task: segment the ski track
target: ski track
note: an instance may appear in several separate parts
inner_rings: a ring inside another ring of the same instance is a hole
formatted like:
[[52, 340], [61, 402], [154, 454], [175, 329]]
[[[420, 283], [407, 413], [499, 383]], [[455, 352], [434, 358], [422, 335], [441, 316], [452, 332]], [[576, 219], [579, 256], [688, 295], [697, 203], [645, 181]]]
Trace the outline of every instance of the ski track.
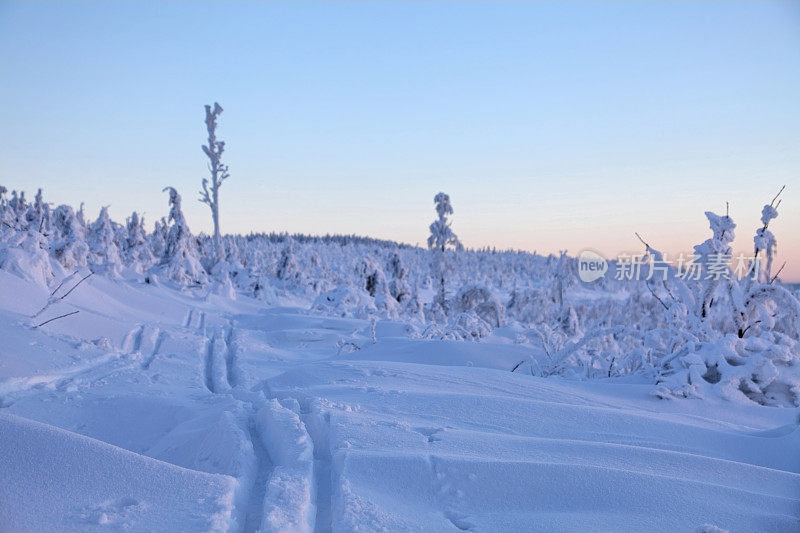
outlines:
[[[0, 408], [11, 406], [17, 397], [40, 392], [45, 389], [51, 389], [63, 394], [73, 387], [81, 385], [89, 386], [119, 372], [130, 371], [139, 373], [148, 370], [160, 352], [163, 344], [169, 334], [158, 327], [139, 323], [125, 334], [118, 351], [109, 353], [76, 369], [28, 378], [12, 379], [0, 385]], [[237, 357], [237, 332], [232, 321], [209, 336], [205, 334], [207, 320], [205, 312], [190, 309], [184, 319], [182, 327], [194, 329], [202, 334], [199, 351], [201, 360], [204, 385], [210, 394], [232, 393], [240, 381]], [[274, 468], [259, 431], [256, 419], [257, 405], [252, 399], [245, 396], [240, 407], [234, 410], [235, 415], [244, 416], [247, 424], [246, 433], [251, 443], [254, 456], [254, 469], [244, 474], [244, 478], [250, 483], [244, 509], [239, 509], [237, 514], [245, 519], [241, 529], [245, 532], [259, 531], [264, 516], [267, 488]], [[324, 520], [318, 523], [317, 531], [330, 531], [330, 481], [318, 483], [318, 498], [325, 503], [317, 515]], [[322, 471], [330, 472], [330, 458], [320, 460]], [[141, 360], [143, 350], [150, 353], [145, 359]]]
[[246, 533], [259, 531], [262, 523], [265, 503], [264, 499], [267, 491], [267, 487], [272, 471], [272, 465], [257, 428], [256, 418], [252, 414], [248, 420], [248, 431], [256, 461], [256, 471], [253, 477], [253, 483], [249, 491], [247, 506], [245, 510], [245, 520], [242, 531]]
[[[247, 432], [253, 451], [255, 462], [255, 470], [250, 472], [248, 477], [253, 479], [248, 491], [246, 506], [245, 510], [239, 510], [239, 516], [244, 516], [242, 531], [247, 533], [259, 531], [263, 520], [267, 488], [273, 468], [269, 455], [263, 443], [256, 419], [257, 407], [252, 399], [242, 399], [244, 405], [240, 408], [247, 411]], [[204, 383], [209, 392], [213, 394], [232, 393], [236, 397], [241, 396], [233, 391], [237, 383], [238, 368], [237, 370], [235, 339], [236, 332], [232, 320], [224, 331], [215, 332], [211, 337], [205, 336], [201, 350], [203, 359]], [[201, 312], [198, 322], [198, 328], [205, 329], [205, 314]], [[217, 383], [223, 384], [222, 378], [228, 386], [228, 391], [218, 390]], [[221, 364], [220, 357], [224, 357], [224, 371]], [[219, 350], [224, 344], [224, 354]]]
[[168, 334], [156, 328], [156, 339], [154, 345], [153, 350], [151, 354], [142, 364], [142, 369], [148, 370], [155, 359], [160, 352], [162, 344]]
[[[70, 369], [46, 375], [39, 375], [27, 378], [12, 378], [0, 385], [0, 407], [7, 407], [13, 404], [14, 398], [36, 393], [49, 388], [61, 391], [65, 391], [71, 385], [78, 385], [86, 383], [85, 379], [97, 371], [99, 372], [89, 383], [104, 379], [117, 372], [130, 368], [130, 364], [120, 365], [121, 357], [119, 353], [110, 352], [104, 356], [99, 357], [77, 368]], [[109, 366], [107, 370], [103, 368]]]
[[183, 327], [185, 328], [189, 328], [191, 324], [193, 313], [193, 309], [189, 309], [186, 314], [183, 321]]
[[40, 375], [24, 378], [11, 378], [0, 385], [0, 408], [12, 405], [15, 398], [29, 395], [48, 388], [64, 392], [73, 387], [86, 387], [109, 377], [115, 374], [132, 368], [135, 364], [123, 361], [128, 358], [135, 357], [140, 354], [145, 326], [141, 323], [128, 332], [123, 339], [120, 348], [117, 352], [110, 352], [75, 368], [71, 368], [45, 375]]
[[307, 431], [312, 443], [314, 460], [314, 479], [316, 514], [314, 524], [314, 533], [328, 533], [332, 531], [332, 491], [333, 483], [332, 459], [329, 438], [330, 415], [316, 410], [311, 406], [311, 400], [307, 398], [300, 398], [300, 418]]
[[139, 352], [141, 345], [144, 326], [140, 324], [128, 332], [124, 338], [120, 348], [120, 351], [128, 355], [133, 355]]
[[234, 329], [233, 325], [229, 324], [225, 340], [226, 348], [225, 360], [226, 366], [226, 377], [228, 384], [231, 388], [235, 387], [238, 383], [238, 374], [236, 366], [237, 348], [235, 344]]
[[201, 350], [203, 354], [203, 358], [204, 364], [203, 368], [204, 382], [206, 387], [212, 394], [216, 392], [214, 384], [213, 373], [214, 342], [213, 338], [205, 338]]

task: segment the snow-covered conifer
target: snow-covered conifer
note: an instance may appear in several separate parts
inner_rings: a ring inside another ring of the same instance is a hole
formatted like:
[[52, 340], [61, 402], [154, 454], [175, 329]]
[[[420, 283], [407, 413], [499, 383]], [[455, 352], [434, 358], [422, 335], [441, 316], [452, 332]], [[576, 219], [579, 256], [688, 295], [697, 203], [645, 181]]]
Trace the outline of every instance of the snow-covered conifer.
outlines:
[[432, 261], [432, 276], [437, 282], [437, 294], [434, 299], [434, 304], [446, 313], [447, 309], [446, 288], [446, 277], [450, 266], [447, 262], [446, 252], [448, 248], [462, 249], [461, 243], [451, 228], [451, 223], [447, 217], [454, 212], [448, 195], [440, 191], [434, 198], [438, 218], [430, 226], [431, 234], [428, 239], [428, 246], [434, 253]]
[[86, 266], [89, 249], [86, 239], [85, 230], [72, 208], [66, 205], [61, 205], [56, 208], [53, 213], [52, 235], [50, 249], [56, 260], [68, 271], [80, 266]]
[[89, 235], [89, 265], [93, 272], [101, 272], [113, 275], [117, 275], [121, 264], [121, 260], [118, 247], [115, 241], [115, 229], [108, 214], [108, 209], [104, 206], [101, 210], [97, 220], [91, 225]]
[[181, 209], [181, 197], [174, 187], [167, 187], [163, 190], [169, 192], [170, 211], [168, 220], [171, 224], [167, 234], [164, 249], [158, 268], [166, 277], [181, 285], [198, 285], [207, 283], [208, 277], [200, 262], [196, 246]]
[[50, 227], [50, 208], [48, 204], [44, 202], [41, 188], [39, 188], [35, 198], [34, 204], [29, 207], [26, 217], [27, 218], [28, 226], [36, 230], [45, 235], [49, 233]]
[[391, 294], [399, 303], [404, 304], [411, 298], [412, 290], [407, 280], [407, 274], [399, 253], [394, 250], [389, 265], [392, 278], [389, 284], [389, 290]]
[[93, 272], [105, 272], [113, 275], [118, 272], [121, 261], [119, 250], [115, 241], [115, 229], [110, 217], [108, 215], [108, 207], [102, 207], [96, 221], [92, 225], [89, 229], [89, 265]]
[[152, 265], [154, 258], [147, 240], [147, 235], [144, 226], [144, 218], [139, 216], [137, 212], [133, 212], [126, 222], [126, 228], [127, 232], [123, 243], [122, 250], [125, 259], [128, 265], [136, 272], [142, 273]]
[[276, 274], [277, 278], [284, 281], [297, 281], [301, 274], [294, 249], [295, 247], [294, 239], [289, 238], [281, 251], [279, 260], [277, 265]]

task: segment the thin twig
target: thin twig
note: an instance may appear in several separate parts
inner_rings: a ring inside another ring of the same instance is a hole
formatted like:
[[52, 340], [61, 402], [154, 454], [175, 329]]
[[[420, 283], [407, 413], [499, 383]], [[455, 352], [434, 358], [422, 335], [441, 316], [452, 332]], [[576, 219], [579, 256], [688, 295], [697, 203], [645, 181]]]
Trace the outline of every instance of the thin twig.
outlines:
[[79, 313], [79, 310], [75, 310], [75, 311], [62, 315], [52, 318], [35, 326], [34, 325], [34, 329], [40, 327], [58, 319], [73, 315]]
[[762, 320], [758, 320], [750, 324], [745, 328], [743, 329], [739, 335], [739, 338], [743, 338], [744, 334], [753, 326], [762, 322]]
[[53, 297], [57, 291], [61, 288], [66, 281], [72, 277], [72, 275], [64, 277], [57, 287], [51, 292], [50, 296]]
[[92, 275], [93, 275], [93, 272], [90, 272], [89, 274], [84, 277], [77, 283], [65, 294], [59, 299], [63, 300], [65, 298], [73, 291], [84, 281]]
[[645, 283], [645, 284], [648, 289], [655, 298], [661, 303], [664, 308], [668, 310], [669, 308], [663, 301], [655, 292], [650, 285], [646, 282]]
[[772, 206], [774, 202], [775, 202], [786, 187], [786, 185], [783, 185], [773, 199], [770, 204]]
[[53, 304], [63, 300], [82, 283], [82, 282], [93, 274], [91, 272], [72, 287], [68, 292], [63, 295], [59, 297], [54, 297], [55, 294], [67, 280], [71, 279], [72, 277], [78, 271], [65, 278], [62, 281], [59, 285], [51, 294], [47, 302], [39, 311], [34, 314], [31, 318], [36, 318], [48, 309]]
[[634, 232], [637, 237], [645, 246], [648, 250], [650, 248], [649, 244], [646, 242], [644, 240], [638, 233], [639, 232]]
[[771, 279], [770, 278], [769, 284], [771, 284], [776, 280], [780, 273], [786, 265], [786, 264], [785, 260], [784, 262], [780, 268]]

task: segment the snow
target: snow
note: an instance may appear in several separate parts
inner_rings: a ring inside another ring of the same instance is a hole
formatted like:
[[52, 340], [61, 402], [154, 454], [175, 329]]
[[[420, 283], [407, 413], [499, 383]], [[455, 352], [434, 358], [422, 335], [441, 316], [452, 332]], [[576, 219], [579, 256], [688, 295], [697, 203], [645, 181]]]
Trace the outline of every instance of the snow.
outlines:
[[75, 309], [81, 313], [34, 329], [30, 317], [46, 303], [50, 291], [14, 272], [0, 269], [0, 523], [5, 531], [85, 531], [107, 528], [137, 531], [348, 531], [401, 530], [424, 531], [699, 531], [797, 531], [800, 525], [800, 409], [731, 402], [719, 397], [665, 401], [651, 395], [652, 383], [637, 375], [616, 379], [573, 380], [508, 371], [519, 361], [543, 355], [514, 340], [523, 331], [511, 326], [495, 329], [479, 342], [427, 339], [402, 320], [359, 318], [337, 306], [329, 316], [310, 309], [313, 301], [278, 308], [240, 293], [235, 301], [202, 289], [180, 289], [94, 274], [67, 298], [47, 311], [55, 315]]
[[135, 453], [68, 431], [21, 417], [0, 413], [0, 459], [3, 481], [0, 485], [0, 522], [7, 531], [86, 531], [98, 526], [138, 529], [225, 531], [230, 521], [236, 481], [231, 477], [211, 474], [182, 468]]

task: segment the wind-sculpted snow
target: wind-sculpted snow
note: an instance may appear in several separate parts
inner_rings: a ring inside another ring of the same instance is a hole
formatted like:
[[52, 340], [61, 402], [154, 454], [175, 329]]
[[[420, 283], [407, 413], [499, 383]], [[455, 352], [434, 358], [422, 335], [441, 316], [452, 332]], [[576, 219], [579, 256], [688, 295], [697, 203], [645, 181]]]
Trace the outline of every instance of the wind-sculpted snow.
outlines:
[[2, 476], [0, 487], [0, 522], [6, 531], [86, 531], [99, 526], [138, 531], [167, 531], [188, 530], [225, 531], [230, 523], [235, 485], [234, 478], [189, 470], [151, 459], [84, 436], [19, 417], [0, 413], [0, 469]]

